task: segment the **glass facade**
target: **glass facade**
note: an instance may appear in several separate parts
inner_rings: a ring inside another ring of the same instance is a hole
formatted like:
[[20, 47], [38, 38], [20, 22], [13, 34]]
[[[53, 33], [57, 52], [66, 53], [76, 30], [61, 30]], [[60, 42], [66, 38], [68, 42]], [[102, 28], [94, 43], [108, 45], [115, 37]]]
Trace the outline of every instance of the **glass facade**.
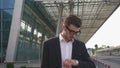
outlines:
[[29, 13], [24, 12], [23, 15], [23, 20], [21, 20], [21, 25], [19, 37], [18, 41], [17, 50], [16, 60], [19, 61], [35, 60], [38, 60], [40, 57], [41, 47], [42, 43], [41, 43], [43, 39], [42, 38], [43, 35], [44, 37], [43, 32], [42, 30], [44, 29], [40, 26], [41, 25], [37, 23], [34, 19], [35, 18], [31, 18], [33, 17], [27, 14]]
[[5, 58], [7, 46], [9, 37], [11, 23], [12, 19], [13, 11], [14, 7], [13, 9], [14, 5], [14, 0], [0, 0], [0, 62], [3, 62]]
[[[29, 60], [36, 61], [40, 61], [42, 49], [42, 45], [44, 40], [46, 39], [44, 38], [48, 38], [51, 37], [55, 35], [55, 31], [52, 30], [53, 27], [54, 29], [54, 27], [53, 25], [51, 29], [50, 29], [46, 28], [51, 26], [50, 24], [47, 26], [43, 24], [45, 24], [50, 22], [50, 21], [42, 16], [43, 13], [38, 13], [38, 11], [41, 11], [43, 9], [45, 10], [45, 8], [40, 9], [41, 8], [35, 6], [38, 6], [41, 4], [40, 2], [39, 5], [37, 5], [37, 3], [35, 1], [31, 0], [25, 0], [23, 7], [22, 18], [20, 23], [21, 23], [20, 27], [20, 31], [19, 34], [17, 47], [16, 56], [15, 60], [18, 61], [31, 61]], [[46, 12], [45, 14], [47, 14]], [[49, 31], [50, 30], [52, 31]]]
[[[56, 31], [56, 25], [50, 24], [55, 20], [49, 18], [51, 18], [50, 16], [45, 9], [44, 5], [40, 2], [38, 3], [33, 0], [24, 0], [23, 8], [21, 16], [22, 16], [20, 22], [21, 26], [20, 24], [20, 30], [18, 34], [17, 42], [16, 47], [15, 51], [16, 50], [14, 58], [15, 60], [13, 61], [22, 61], [35, 60], [39, 61], [41, 57], [42, 47], [43, 41], [55, 35]], [[0, 0], [0, 62], [3, 62], [5, 58], [6, 54], [6, 52], [9, 40], [10, 27], [11, 27], [13, 13], [15, 0]], [[11, 37], [10, 40], [13, 40]], [[11, 46], [10, 44], [9, 46]]]

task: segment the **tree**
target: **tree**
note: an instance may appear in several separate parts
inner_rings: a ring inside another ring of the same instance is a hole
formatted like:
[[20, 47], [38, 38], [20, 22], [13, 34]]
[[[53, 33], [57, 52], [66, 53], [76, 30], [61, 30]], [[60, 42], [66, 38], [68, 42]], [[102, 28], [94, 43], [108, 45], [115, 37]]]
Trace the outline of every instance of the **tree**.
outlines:
[[14, 68], [14, 64], [9, 62], [9, 63], [6, 64], [6, 68]]
[[95, 50], [99, 49], [98, 48], [98, 45], [96, 43], [95, 45]]

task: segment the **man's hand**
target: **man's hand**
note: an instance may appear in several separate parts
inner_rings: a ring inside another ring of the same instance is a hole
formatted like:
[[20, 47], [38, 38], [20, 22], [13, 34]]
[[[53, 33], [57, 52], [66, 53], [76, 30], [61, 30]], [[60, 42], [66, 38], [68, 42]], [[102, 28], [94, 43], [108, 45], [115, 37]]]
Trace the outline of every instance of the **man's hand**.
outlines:
[[63, 63], [64, 67], [69, 68], [72, 66], [78, 66], [79, 62], [76, 60], [70, 59], [66, 59]]

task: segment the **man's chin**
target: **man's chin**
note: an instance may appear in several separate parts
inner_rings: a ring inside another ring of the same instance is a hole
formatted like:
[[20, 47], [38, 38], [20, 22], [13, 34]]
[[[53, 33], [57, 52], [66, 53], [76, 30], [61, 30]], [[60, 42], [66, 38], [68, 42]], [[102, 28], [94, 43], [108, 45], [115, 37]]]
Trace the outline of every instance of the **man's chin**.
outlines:
[[74, 37], [70, 37], [69, 40], [71, 41], [73, 38]]

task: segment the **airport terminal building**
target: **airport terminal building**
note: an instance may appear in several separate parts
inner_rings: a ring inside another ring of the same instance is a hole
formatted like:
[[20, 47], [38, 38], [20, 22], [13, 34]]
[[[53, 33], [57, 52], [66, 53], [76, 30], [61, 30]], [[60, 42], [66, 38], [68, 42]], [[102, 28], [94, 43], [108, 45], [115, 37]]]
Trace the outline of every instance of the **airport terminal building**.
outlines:
[[[0, 62], [12, 62], [23, 61], [34, 60], [39, 61], [41, 57], [42, 47], [43, 42], [48, 38], [55, 36], [56, 31], [56, 27], [54, 19], [50, 16], [41, 2], [37, 2], [33, 0], [0, 0]], [[50, 23], [51, 22], [53, 23]]]

